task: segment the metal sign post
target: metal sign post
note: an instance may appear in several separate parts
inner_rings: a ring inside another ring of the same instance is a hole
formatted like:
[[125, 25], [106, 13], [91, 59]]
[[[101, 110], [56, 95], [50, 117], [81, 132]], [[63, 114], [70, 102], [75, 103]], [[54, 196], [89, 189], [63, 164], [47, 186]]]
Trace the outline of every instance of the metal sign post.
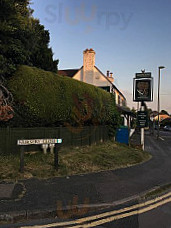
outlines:
[[[143, 151], [144, 151], [144, 127], [142, 127], [141, 130], [141, 143]], [[141, 111], [144, 111], [144, 102], [141, 102]]]
[[144, 101], [151, 102], [149, 101], [153, 101], [153, 79], [151, 76], [151, 72], [145, 73], [145, 70], [141, 72], [143, 73], [136, 73], [136, 77], [133, 80], [133, 101], [137, 102], [141, 102], [141, 111], [139, 112], [138, 113], [137, 117], [138, 127], [141, 128], [141, 142], [142, 148], [144, 151], [144, 129], [147, 125], [148, 123], [147, 114], [145, 111], [145, 105]]
[[58, 157], [59, 145], [55, 145], [54, 156], [54, 167], [57, 172], [58, 170]]
[[52, 153], [54, 148], [54, 167], [57, 171], [58, 169], [58, 153], [60, 146], [58, 146], [62, 143], [62, 139], [25, 139], [23, 140], [18, 140], [16, 144], [20, 146], [20, 168], [19, 170], [22, 174], [24, 171], [24, 155], [25, 149], [24, 147], [28, 145], [42, 145], [43, 151], [44, 149], [44, 154], [48, 153], [47, 152], [47, 148], [50, 147], [50, 152]]
[[24, 171], [24, 146], [20, 146], [20, 168], [19, 170], [22, 174]]

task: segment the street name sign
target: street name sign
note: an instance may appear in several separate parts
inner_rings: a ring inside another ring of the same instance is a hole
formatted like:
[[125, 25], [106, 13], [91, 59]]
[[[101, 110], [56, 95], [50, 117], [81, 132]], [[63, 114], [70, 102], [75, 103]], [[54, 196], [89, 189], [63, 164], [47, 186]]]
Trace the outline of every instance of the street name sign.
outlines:
[[19, 146], [26, 145], [33, 145], [48, 144], [55, 144], [62, 143], [62, 139], [26, 139], [22, 140], [18, 140], [17, 142], [17, 145], [21, 145]]
[[147, 111], [138, 111], [137, 114], [137, 124], [139, 128], [149, 127], [148, 126], [148, 115]]

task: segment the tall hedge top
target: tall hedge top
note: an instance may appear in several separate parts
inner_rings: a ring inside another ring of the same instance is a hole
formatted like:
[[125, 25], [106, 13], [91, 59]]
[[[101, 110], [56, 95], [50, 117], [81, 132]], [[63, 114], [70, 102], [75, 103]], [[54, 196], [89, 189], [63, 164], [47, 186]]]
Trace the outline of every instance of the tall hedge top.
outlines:
[[92, 85], [66, 77], [60, 76], [54, 73], [41, 70], [35, 67], [19, 66], [13, 77], [9, 80], [8, 87], [14, 96], [17, 113], [25, 119], [27, 118], [30, 126], [34, 125], [34, 121], [39, 121], [40, 125], [46, 124], [50, 125], [55, 123], [60, 124], [66, 124], [79, 125], [105, 123], [117, 122], [117, 113], [115, 107], [115, 103], [113, 99], [113, 96], [105, 91]]

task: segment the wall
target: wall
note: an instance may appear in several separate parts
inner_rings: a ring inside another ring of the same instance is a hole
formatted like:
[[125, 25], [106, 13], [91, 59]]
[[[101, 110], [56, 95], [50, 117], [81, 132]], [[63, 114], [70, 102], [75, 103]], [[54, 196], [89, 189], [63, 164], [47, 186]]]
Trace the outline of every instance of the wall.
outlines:
[[[110, 86], [111, 89], [112, 87], [112, 86], [110, 82], [95, 68], [94, 69], [94, 85], [99, 87], [102, 86]], [[111, 93], [111, 90], [110, 91]]]
[[81, 70], [75, 74], [73, 78], [77, 80], [83, 81], [89, 84], [91, 84], [98, 87], [109, 86], [110, 88], [110, 93], [112, 89], [112, 86], [110, 82], [105, 79], [103, 75], [94, 67], [92, 71], [84, 71], [84, 68], [81, 68]]
[[[123, 106], [123, 103], [124, 101], [126, 106], [126, 102], [123, 96], [116, 90], [115, 91], [115, 96], [116, 104], [118, 104], [121, 106]], [[119, 95], [120, 97], [120, 104], [119, 103]]]
[[73, 79], [75, 79], [79, 81], [83, 81], [83, 69], [82, 68], [74, 75]]

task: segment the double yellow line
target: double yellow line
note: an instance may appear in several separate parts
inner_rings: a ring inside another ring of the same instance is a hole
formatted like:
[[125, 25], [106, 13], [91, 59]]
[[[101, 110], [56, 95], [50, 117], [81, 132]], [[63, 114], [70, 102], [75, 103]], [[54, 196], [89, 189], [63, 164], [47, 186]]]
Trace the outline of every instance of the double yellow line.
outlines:
[[139, 214], [141, 214], [154, 209], [167, 203], [171, 202], [171, 192], [169, 192], [169, 193], [151, 200], [128, 207], [118, 210], [116, 210], [99, 214], [94, 216], [91, 216], [75, 220], [75, 221], [62, 222], [49, 224], [45, 225], [30, 226], [20, 227], [23, 228], [47, 228], [58, 227], [77, 228], [87, 228], [94, 227], [107, 223], [124, 218]]

